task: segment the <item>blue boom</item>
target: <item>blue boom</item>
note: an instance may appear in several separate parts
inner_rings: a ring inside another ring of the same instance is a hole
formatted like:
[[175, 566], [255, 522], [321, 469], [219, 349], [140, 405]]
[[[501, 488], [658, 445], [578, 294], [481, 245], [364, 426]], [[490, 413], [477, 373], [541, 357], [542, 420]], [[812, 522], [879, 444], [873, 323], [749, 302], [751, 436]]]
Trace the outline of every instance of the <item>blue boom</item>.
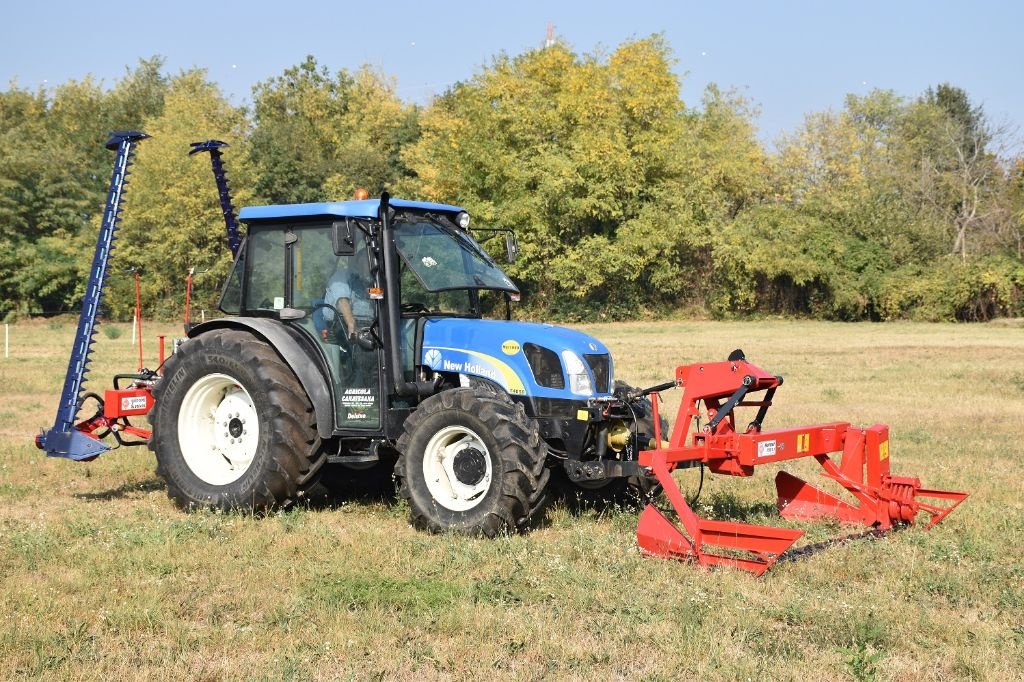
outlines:
[[105, 147], [117, 152], [99, 235], [83, 302], [76, 334], [54, 425], [37, 438], [37, 443], [48, 455], [80, 460], [91, 459], [111, 448], [95, 438], [86, 435], [74, 428], [75, 418], [79, 408], [82, 386], [86, 377], [111, 254], [120, 220], [121, 206], [137, 142], [150, 136], [138, 131], [113, 132]]

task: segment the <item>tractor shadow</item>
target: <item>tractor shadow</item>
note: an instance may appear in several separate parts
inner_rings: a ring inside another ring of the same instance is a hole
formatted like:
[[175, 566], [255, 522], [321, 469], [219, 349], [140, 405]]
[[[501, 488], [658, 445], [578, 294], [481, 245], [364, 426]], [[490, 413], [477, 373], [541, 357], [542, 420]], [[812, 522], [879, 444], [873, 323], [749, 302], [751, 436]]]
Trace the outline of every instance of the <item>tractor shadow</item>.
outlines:
[[327, 465], [318, 482], [307, 492], [302, 501], [302, 506], [311, 510], [329, 510], [353, 503], [371, 505], [375, 504], [396, 505], [399, 499], [397, 484], [393, 475], [393, 464], [385, 465], [383, 463], [364, 470], [349, 469], [339, 465]]
[[156, 477], [139, 482], [127, 483], [109, 490], [74, 494], [75, 498], [88, 501], [110, 501], [129, 498], [136, 498], [149, 493], [166, 490], [166, 486], [163, 480]]

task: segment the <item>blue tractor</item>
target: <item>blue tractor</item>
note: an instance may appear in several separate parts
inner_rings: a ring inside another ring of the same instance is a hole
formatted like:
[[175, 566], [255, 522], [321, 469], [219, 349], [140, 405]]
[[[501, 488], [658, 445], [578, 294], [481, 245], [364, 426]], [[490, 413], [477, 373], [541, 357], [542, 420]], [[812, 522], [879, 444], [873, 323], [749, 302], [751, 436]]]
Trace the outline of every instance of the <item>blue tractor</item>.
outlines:
[[[654, 480], [636, 460], [656, 436], [647, 395], [666, 386], [638, 391], [615, 380], [611, 354], [602, 342], [577, 330], [511, 320], [511, 305], [520, 291], [478, 241], [504, 236], [506, 257], [514, 260], [518, 247], [511, 231], [470, 229], [470, 216], [457, 206], [389, 198], [243, 208], [237, 217], [247, 227], [242, 239], [219, 158], [222, 144], [210, 141], [192, 151], [211, 151], [235, 262], [219, 303], [226, 316], [192, 327], [159, 372], [141, 372], [122, 393], [108, 392], [107, 422], [74, 425], [102, 281], [96, 282], [97, 300], [83, 310], [82, 353], [74, 352], [56, 425], [37, 440], [49, 454], [86, 460], [107, 448], [96, 441], [98, 425], [123, 435], [128, 420], [108, 403], [131, 396], [153, 426], [147, 441], [171, 497], [181, 506], [255, 510], [286, 506], [306, 496], [330, 472], [371, 470], [393, 472], [417, 528], [488, 535], [524, 529], [537, 521], [555, 489], [608, 498], [650, 489]], [[113, 234], [125, 178], [115, 173], [107, 206]], [[110, 144], [127, 157], [141, 135], [124, 133]], [[97, 260], [109, 261], [110, 245]]]

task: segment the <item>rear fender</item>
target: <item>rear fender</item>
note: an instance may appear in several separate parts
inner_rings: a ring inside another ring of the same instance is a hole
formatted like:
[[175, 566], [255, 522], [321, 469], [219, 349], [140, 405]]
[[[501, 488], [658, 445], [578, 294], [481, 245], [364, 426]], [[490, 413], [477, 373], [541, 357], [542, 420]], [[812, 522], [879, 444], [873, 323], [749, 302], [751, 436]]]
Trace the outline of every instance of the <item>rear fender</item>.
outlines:
[[295, 374], [314, 407], [318, 434], [324, 439], [332, 438], [334, 429], [334, 400], [330, 385], [326, 377], [322, 359], [300, 334], [280, 321], [269, 318], [229, 317], [209, 321], [195, 326], [188, 333], [188, 337], [192, 338], [217, 329], [241, 329], [249, 332], [266, 342], [278, 353]]

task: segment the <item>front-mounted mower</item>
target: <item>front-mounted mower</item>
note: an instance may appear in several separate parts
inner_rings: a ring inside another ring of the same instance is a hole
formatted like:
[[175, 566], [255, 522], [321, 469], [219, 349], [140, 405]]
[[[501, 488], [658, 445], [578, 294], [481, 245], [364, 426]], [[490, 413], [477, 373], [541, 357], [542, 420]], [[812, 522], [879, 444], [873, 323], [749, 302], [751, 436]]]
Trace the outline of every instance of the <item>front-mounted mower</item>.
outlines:
[[[590, 496], [650, 498], [663, 488], [679, 526], [651, 503], [642, 514], [637, 539], [643, 552], [764, 572], [800, 535], [800, 531], [700, 519], [692, 512], [671, 473], [676, 467], [699, 466], [730, 475], [750, 475], [756, 465], [813, 456], [850, 497], [848, 502], [780, 472], [778, 481], [781, 514], [788, 517], [831, 516], [881, 529], [912, 522], [922, 510], [936, 523], [967, 495], [921, 489], [917, 480], [889, 475], [887, 427], [859, 429], [840, 423], [767, 432], [761, 426], [781, 379], [752, 366], [736, 351], [727, 362], [680, 367], [674, 380], [642, 391], [615, 380], [610, 351], [597, 339], [571, 329], [511, 320], [511, 304], [520, 291], [476, 240], [503, 236], [510, 261], [519, 249], [510, 230], [469, 230], [469, 215], [457, 206], [388, 198], [234, 209], [221, 156], [225, 144], [214, 140], [193, 144], [192, 154], [209, 151], [234, 263], [219, 306], [228, 316], [186, 328], [187, 337], [158, 369], [119, 376], [103, 397], [82, 391], [133, 149], [144, 133], [114, 133], [107, 146], [118, 151], [104, 218], [55, 425], [36, 439], [49, 455], [89, 461], [112, 447], [103, 439], [110, 433], [118, 445], [149, 444], [171, 497], [182, 507], [261, 510], [293, 504], [337, 470], [395, 476], [416, 528], [488, 535], [525, 529], [538, 521], [554, 489]], [[669, 442], [667, 424], [658, 413], [658, 393], [678, 386], [684, 389], [683, 405]], [[746, 405], [759, 407], [753, 422], [740, 431], [735, 410]], [[95, 415], [74, 423], [89, 398], [100, 404]], [[148, 416], [153, 432], [131, 424], [129, 417]], [[484, 319], [485, 311], [505, 309], [504, 319]], [[946, 500], [944, 508], [921, 499]], [[842, 451], [840, 464], [828, 456]]]

